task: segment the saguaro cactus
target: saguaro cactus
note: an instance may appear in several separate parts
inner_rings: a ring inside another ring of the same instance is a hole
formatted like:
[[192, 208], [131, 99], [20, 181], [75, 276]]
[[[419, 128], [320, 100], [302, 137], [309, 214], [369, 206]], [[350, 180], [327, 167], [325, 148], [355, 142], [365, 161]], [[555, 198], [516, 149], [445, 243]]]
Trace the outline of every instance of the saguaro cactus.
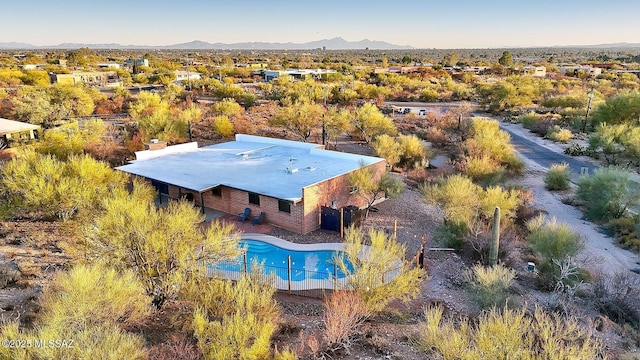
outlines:
[[492, 234], [489, 256], [489, 265], [494, 267], [497, 263], [500, 233], [500, 208], [495, 206], [494, 214]]

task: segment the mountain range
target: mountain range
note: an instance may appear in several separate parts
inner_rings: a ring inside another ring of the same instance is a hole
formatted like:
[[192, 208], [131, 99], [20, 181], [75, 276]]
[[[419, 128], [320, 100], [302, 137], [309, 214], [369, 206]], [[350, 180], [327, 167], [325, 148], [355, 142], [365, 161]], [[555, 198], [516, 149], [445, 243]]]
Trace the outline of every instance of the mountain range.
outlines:
[[285, 43], [257, 42], [223, 43], [218, 42], [212, 43], [198, 40], [185, 43], [155, 46], [145, 45], [125, 45], [113, 43], [101, 44], [65, 43], [54, 45], [37, 46], [32, 44], [13, 42], [0, 42], [0, 49], [74, 49], [78, 48], [101, 49], [149, 49], [212, 50], [223, 50], [227, 49], [238, 50], [306, 50], [322, 48], [329, 50], [335, 50], [368, 49], [376, 50], [399, 49], [413, 49], [413, 47], [408, 45], [397, 45], [382, 41], [378, 41], [365, 39], [353, 42], [344, 39], [340, 37], [302, 43], [295, 43], [289, 42]]

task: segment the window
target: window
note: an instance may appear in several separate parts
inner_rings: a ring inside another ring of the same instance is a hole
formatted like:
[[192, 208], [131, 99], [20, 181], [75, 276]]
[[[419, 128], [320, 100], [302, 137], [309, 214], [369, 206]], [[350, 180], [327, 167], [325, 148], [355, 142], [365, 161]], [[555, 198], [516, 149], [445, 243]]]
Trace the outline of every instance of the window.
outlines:
[[358, 193], [359, 189], [358, 185], [354, 185], [350, 187], [350, 192], [348, 193], [353, 194]]
[[249, 201], [250, 204], [254, 204], [259, 206], [260, 204], [260, 198], [258, 194], [254, 193], [248, 193]]
[[291, 203], [288, 201], [282, 200], [278, 200], [278, 203], [279, 211], [289, 213], [291, 212]]
[[211, 189], [211, 191], [212, 195], [215, 196], [221, 197], [222, 195], [221, 186], [217, 186]]

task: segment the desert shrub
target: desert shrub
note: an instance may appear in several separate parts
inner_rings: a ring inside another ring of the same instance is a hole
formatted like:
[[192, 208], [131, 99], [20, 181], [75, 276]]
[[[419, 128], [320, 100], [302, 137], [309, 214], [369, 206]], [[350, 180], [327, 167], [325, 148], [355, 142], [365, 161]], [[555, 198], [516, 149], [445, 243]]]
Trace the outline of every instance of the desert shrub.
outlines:
[[524, 127], [528, 129], [532, 132], [543, 136], [547, 135], [548, 132], [551, 127], [551, 122], [552, 120], [548, 117], [531, 112], [527, 114], [521, 115], [518, 119]]
[[183, 335], [172, 335], [170, 340], [161, 344], [152, 347], [149, 351], [149, 360], [197, 360], [202, 358], [202, 354], [198, 348], [187, 338]]
[[584, 242], [580, 235], [572, 230], [567, 224], [557, 222], [555, 217], [546, 222], [543, 216], [539, 216], [527, 222], [527, 227], [530, 233], [527, 238], [533, 249], [541, 258], [542, 262], [538, 267], [543, 285], [556, 287], [559, 283], [564, 284], [568, 284], [576, 278], [572, 275], [578, 275], [578, 272], [567, 274], [561, 271], [574, 268], [570, 259], [579, 253], [584, 247]]
[[529, 113], [521, 115], [518, 117], [518, 121], [527, 129], [531, 129], [535, 126], [540, 122], [542, 117], [539, 115], [533, 112], [529, 112]]
[[97, 266], [88, 266], [80, 265], [65, 273], [58, 274], [44, 292], [40, 301], [41, 311], [36, 319], [36, 327], [32, 330], [19, 330], [17, 323], [4, 324], [0, 329], [4, 337], [12, 339], [29, 339], [60, 340], [59, 346], [35, 347], [20, 349], [0, 348], [0, 358], [7, 359], [128, 359], [147, 359], [147, 354], [144, 348], [144, 337], [126, 332], [120, 328], [136, 324], [150, 313], [150, 299], [144, 294], [144, 290], [132, 273], [119, 273], [114, 270]]
[[424, 138], [435, 146], [440, 147], [450, 144], [451, 140], [449, 136], [444, 130], [440, 128], [435, 126], [431, 126], [425, 130], [424, 134]]
[[544, 222], [544, 217], [540, 216], [533, 219], [527, 223], [527, 227], [530, 232], [528, 239], [534, 250], [546, 259], [553, 260], [562, 260], [570, 256], [574, 256], [580, 252], [584, 246], [583, 241], [578, 233], [574, 232], [567, 224], [559, 222], [554, 218]]
[[51, 327], [46, 327], [38, 331], [38, 338], [43, 339], [74, 339], [73, 347], [65, 349], [48, 348], [44, 350], [42, 349], [32, 349], [36, 352], [32, 358], [53, 359], [97, 359], [114, 360], [125, 359], [140, 360], [147, 359], [148, 355], [145, 346], [145, 341], [142, 336], [127, 332], [120, 329], [119, 327], [111, 325], [95, 325], [97, 326], [85, 327], [78, 331], [72, 331], [68, 329], [63, 329]]
[[219, 319], [237, 311], [254, 313], [261, 319], [271, 322], [276, 322], [280, 315], [279, 307], [273, 296], [276, 290], [270, 285], [253, 278], [244, 276], [235, 282], [224, 280], [200, 278], [191, 279], [182, 291], [182, 298], [188, 299], [202, 309], [209, 319]]
[[420, 92], [419, 97], [420, 101], [427, 102], [434, 102], [438, 100], [438, 93], [435, 89], [426, 88], [421, 91]]
[[233, 133], [234, 127], [233, 125], [227, 116], [221, 115], [223, 116], [218, 116], [214, 118], [213, 123], [213, 130], [218, 134], [223, 137], [230, 137]]
[[593, 175], [581, 178], [578, 183], [577, 196], [583, 202], [586, 209], [586, 214], [589, 218], [599, 220], [606, 221], [622, 217], [626, 212], [628, 208], [638, 204], [640, 199], [640, 187], [631, 180], [629, 172], [618, 168], [601, 168], [594, 171]]
[[591, 299], [594, 303], [595, 307], [603, 314], [615, 321], [621, 325], [627, 323], [631, 324], [636, 329], [640, 324], [640, 308], [638, 305], [637, 300], [640, 295], [640, 278], [636, 275], [629, 272], [617, 272], [611, 275], [599, 273], [594, 276], [592, 283], [592, 288], [594, 293]]
[[347, 275], [347, 286], [351, 289], [360, 292], [368, 314], [372, 315], [383, 310], [389, 302], [396, 300], [407, 301], [418, 295], [424, 272], [405, 260], [406, 252], [405, 246], [389, 237], [382, 231], [371, 229], [368, 234], [369, 247], [364, 248], [365, 237], [360, 228], [350, 228], [346, 235], [344, 253], [335, 259], [339, 269]]
[[270, 338], [276, 328], [273, 323], [266, 323], [257, 318], [256, 314], [235, 312], [217, 321], [211, 321], [201, 309], [197, 309], [194, 314], [193, 327], [194, 334], [198, 341], [199, 346], [206, 358], [223, 360], [230, 359], [264, 359], [269, 357], [270, 351]]
[[406, 167], [413, 168], [425, 167], [428, 163], [426, 161], [428, 154], [426, 147], [418, 137], [414, 135], [400, 135], [398, 138], [398, 142], [402, 150], [399, 163]]
[[372, 142], [372, 146], [378, 156], [382, 157], [386, 160], [388, 164], [392, 166], [398, 163], [402, 154], [403, 150], [401, 144], [397, 142], [395, 138], [386, 134], [384, 134], [379, 136]]
[[475, 324], [466, 319], [459, 321], [443, 318], [443, 311], [441, 307], [426, 307], [425, 312], [425, 321], [421, 323], [420, 330], [419, 346], [432, 356], [440, 356], [445, 359], [601, 359], [602, 344], [574, 318], [561, 316], [555, 313], [549, 314], [537, 307], [532, 315], [527, 316], [524, 310], [494, 309], [482, 313]]
[[546, 136], [553, 141], [565, 143], [573, 137], [573, 135], [571, 131], [567, 129], [563, 129], [558, 126], [559, 125], [554, 125], [547, 130], [547, 132]]
[[511, 221], [519, 204], [518, 190], [506, 190], [499, 186], [490, 187], [485, 190], [471, 181], [471, 179], [463, 175], [454, 175], [444, 179], [440, 179], [434, 184], [423, 184], [420, 189], [424, 199], [428, 203], [434, 204], [443, 208], [445, 220], [454, 223], [469, 224], [475, 221], [477, 216], [487, 219], [492, 217], [495, 206], [501, 207], [503, 217]]
[[35, 212], [48, 216], [52, 216], [62, 220], [67, 220], [81, 216], [90, 217], [98, 211], [103, 198], [108, 197], [113, 189], [123, 188], [125, 183], [125, 176], [120, 172], [113, 171], [106, 163], [97, 161], [89, 156], [72, 156], [66, 161], [62, 161], [50, 155], [43, 155], [30, 151], [24, 153], [5, 164], [2, 169], [2, 186], [5, 199], [9, 204], [14, 213], [25, 212]]
[[148, 294], [153, 297], [153, 302], [156, 307], [161, 307], [165, 301], [176, 296], [188, 276], [203, 263], [213, 263], [235, 257], [238, 253], [237, 238], [233, 233], [233, 225], [217, 221], [213, 222], [205, 229], [201, 227], [204, 217], [197, 208], [187, 201], [171, 201], [166, 208], [156, 208], [148, 193], [153, 190], [148, 184], [135, 181], [132, 193], [120, 192], [104, 199], [103, 206], [105, 210], [86, 231], [86, 252], [88, 259], [105, 262], [118, 269], [132, 269], [143, 284]]
[[544, 179], [545, 187], [549, 190], [565, 190], [569, 188], [569, 184], [571, 176], [568, 164], [564, 163], [560, 164], [552, 164], [550, 168], [545, 175]]
[[342, 349], [348, 350], [351, 346], [353, 341], [352, 337], [364, 323], [365, 319], [369, 317], [367, 306], [365, 305], [359, 292], [345, 291], [336, 291], [326, 300], [325, 307], [325, 311], [323, 315], [324, 333], [324, 338], [330, 351], [336, 351]]
[[520, 203], [519, 191], [514, 189], [505, 189], [500, 186], [493, 186], [487, 188], [480, 193], [480, 198], [478, 211], [481, 216], [486, 219], [492, 219], [494, 212], [496, 206], [500, 207], [502, 216], [504, 223], [508, 223], [515, 217], [515, 213]]
[[235, 284], [230, 281], [220, 280], [202, 280], [192, 283], [184, 290], [196, 305], [193, 316], [192, 328], [195, 336], [198, 340], [198, 345], [207, 359], [260, 359], [269, 358], [271, 351], [270, 339], [276, 328], [276, 321], [279, 315], [279, 309], [273, 297], [275, 289], [268, 284], [264, 284], [246, 276], [239, 279]]
[[492, 183], [496, 183], [500, 181], [504, 175], [504, 169], [494, 160], [486, 156], [480, 157], [468, 157], [465, 162], [463, 170], [464, 174], [476, 181], [479, 181]]
[[126, 326], [137, 323], [150, 314], [151, 310], [151, 299], [145, 294], [143, 286], [132, 272], [128, 271], [119, 272], [115, 270], [96, 265], [88, 266], [80, 265], [67, 272], [58, 273], [40, 299], [41, 311], [40, 320], [49, 326], [55, 325], [64, 328], [74, 328], [91, 326], [108, 325]]
[[506, 268], [501, 265], [487, 267], [480, 265], [476, 265], [464, 274], [469, 287], [468, 289], [473, 300], [483, 308], [491, 307], [504, 304], [508, 297], [508, 291], [514, 282], [515, 274], [514, 270]]
[[465, 237], [468, 231], [466, 223], [454, 222], [446, 222], [440, 224], [436, 227], [435, 238], [442, 246], [458, 250], [462, 249], [465, 243]]
[[500, 129], [498, 121], [480, 118], [473, 118], [471, 132], [472, 137], [464, 141], [463, 146], [465, 152], [468, 157], [488, 157], [496, 161], [508, 171], [512, 173], [521, 173], [524, 168], [524, 164], [517, 156], [513, 147], [510, 142], [510, 135], [506, 132]]
[[475, 214], [480, 200], [479, 193], [481, 188], [473, 183], [470, 178], [463, 175], [454, 175], [444, 179], [440, 179], [433, 185], [426, 184], [420, 187], [425, 202], [441, 206], [444, 211], [444, 216], [447, 222], [459, 223], [466, 224]]

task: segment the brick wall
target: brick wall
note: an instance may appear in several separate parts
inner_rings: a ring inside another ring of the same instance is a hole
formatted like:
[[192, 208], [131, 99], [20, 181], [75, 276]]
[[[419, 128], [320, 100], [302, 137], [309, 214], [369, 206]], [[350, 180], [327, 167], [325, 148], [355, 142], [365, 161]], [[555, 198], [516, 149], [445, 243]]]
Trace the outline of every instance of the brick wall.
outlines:
[[[367, 204], [362, 197], [349, 193], [350, 186], [347, 175], [342, 175], [303, 189], [303, 201], [290, 205], [291, 213], [279, 211], [278, 199], [259, 194], [260, 205], [250, 204], [248, 192], [223, 186], [221, 188], [221, 196], [214, 195], [211, 190], [203, 192], [204, 206], [230, 214], [238, 214], [243, 213], [245, 208], [251, 208], [251, 216], [258, 216], [261, 212], [265, 212], [265, 222], [294, 232], [305, 233], [318, 229], [320, 225], [319, 220], [320, 206], [331, 206], [333, 201], [337, 202], [338, 208], [353, 204], [361, 208]], [[202, 206], [200, 193], [169, 185], [169, 197], [178, 198], [187, 194], [192, 194], [194, 205]], [[385, 170], [385, 161], [371, 165], [375, 170], [375, 178], [379, 178]]]
[[[304, 213], [304, 219], [303, 234], [320, 228], [319, 218], [320, 212], [320, 206], [331, 206], [335, 199], [338, 208], [350, 205], [355, 205], [359, 207], [366, 207], [366, 202], [361, 196], [354, 194], [350, 194], [350, 184], [348, 180], [348, 174], [346, 174], [303, 189]], [[380, 162], [369, 166], [374, 167], [374, 179], [379, 179], [386, 169], [386, 162]]]

